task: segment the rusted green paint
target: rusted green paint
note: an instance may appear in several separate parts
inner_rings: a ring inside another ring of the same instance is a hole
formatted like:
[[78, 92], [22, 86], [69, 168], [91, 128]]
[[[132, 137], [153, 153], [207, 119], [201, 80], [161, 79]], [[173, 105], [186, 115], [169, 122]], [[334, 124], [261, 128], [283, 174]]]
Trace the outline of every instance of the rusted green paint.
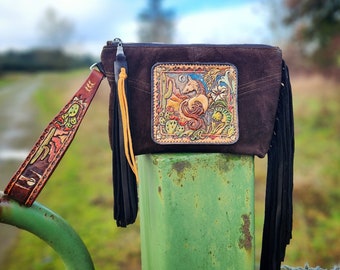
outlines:
[[18, 227], [19, 228], [30, 232], [39, 237], [48, 244], [59, 254], [65, 265], [66, 269], [71, 270], [93, 270], [94, 266], [88, 250], [81, 239], [68, 223], [57, 214], [40, 204], [36, 202], [30, 207], [21, 206], [15, 201], [11, 200], [0, 192], [0, 222]]
[[239, 246], [240, 248], [244, 248], [247, 250], [251, 250], [252, 246], [252, 240], [253, 238], [250, 231], [250, 216], [246, 214], [244, 214], [242, 215], [243, 223], [240, 229], [241, 235], [240, 239], [239, 240]]
[[146, 270], [199, 269], [254, 269], [254, 160], [252, 156], [245, 156], [211, 153], [200, 154], [196, 153], [180, 153], [176, 154], [162, 154], [142, 155], [137, 157], [140, 177], [139, 192], [139, 200], [141, 224], [142, 268]]

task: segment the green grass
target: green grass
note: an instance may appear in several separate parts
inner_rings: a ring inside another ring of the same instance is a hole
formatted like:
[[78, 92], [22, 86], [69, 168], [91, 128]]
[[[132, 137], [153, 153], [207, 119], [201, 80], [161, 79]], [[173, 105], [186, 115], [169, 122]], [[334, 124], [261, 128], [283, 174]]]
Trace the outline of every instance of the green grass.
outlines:
[[340, 120], [338, 116], [340, 112], [340, 85], [321, 77], [314, 76], [309, 78], [299, 77], [294, 80], [295, 84], [294, 93], [296, 141], [295, 172], [294, 203], [294, 225], [293, 238], [291, 244], [288, 248], [285, 264], [290, 265], [303, 265], [307, 262], [311, 265], [317, 265], [329, 269], [339, 262], [340, 246], [340, 229], [338, 225], [340, 221], [340, 210], [338, 206], [340, 197], [340, 192], [337, 187], [340, 179], [339, 167], [340, 161]]
[[[312, 265], [330, 269], [339, 262], [340, 246], [340, 211], [339, 206], [340, 192], [337, 187], [340, 179], [339, 167], [340, 161], [340, 107], [340, 85], [320, 77], [292, 77], [294, 103], [296, 139], [294, 202], [294, 219], [293, 238], [287, 249], [286, 258], [283, 265]], [[111, 153], [108, 141], [107, 129], [109, 88], [104, 80], [83, 122], [73, 143], [38, 199], [38, 201], [64, 217], [79, 234], [88, 247], [97, 269], [139, 269], [140, 257], [139, 223], [126, 229], [117, 228], [112, 217]], [[35, 103], [39, 108], [40, 115], [38, 121], [42, 130], [71, 97], [81, 84], [89, 72], [82, 70], [66, 73], [43, 73], [43, 83], [35, 98]], [[0, 269], [14, 270], [21, 269], [38, 269], [51, 270], [62, 269], [62, 263], [55, 252], [49, 248], [40, 240], [26, 232], [20, 232], [16, 245], [8, 254], [6, 265]], [[262, 234], [264, 194], [265, 190], [266, 159], [256, 159], [256, 260], [259, 261]]]
[[[126, 265], [128, 260], [135, 257], [139, 258], [139, 245], [138, 224], [127, 229], [118, 229], [113, 218], [113, 208], [111, 173], [111, 152], [109, 147], [107, 131], [108, 107], [108, 90], [104, 82], [93, 102], [73, 142], [38, 198], [39, 202], [61, 215], [64, 219], [68, 221], [79, 234], [87, 246], [92, 256], [97, 269], [123, 269], [121, 265]], [[88, 71], [78, 71], [70, 73], [48, 73], [44, 74], [43, 84], [34, 98], [40, 112], [39, 122], [41, 122], [41, 131], [47, 124], [67, 102], [79, 87], [88, 74]], [[61, 260], [56, 253], [38, 238], [22, 230], [19, 235], [15, 248], [9, 252], [7, 261], [3, 269], [13, 270], [22, 269], [63, 269]]]
[[10, 85], [10, 84], [22, 79], [29, 77], [29, 74], [22, 74], [10, 73], [5, 75], [1, 74], [0, 75], [0, 88]]

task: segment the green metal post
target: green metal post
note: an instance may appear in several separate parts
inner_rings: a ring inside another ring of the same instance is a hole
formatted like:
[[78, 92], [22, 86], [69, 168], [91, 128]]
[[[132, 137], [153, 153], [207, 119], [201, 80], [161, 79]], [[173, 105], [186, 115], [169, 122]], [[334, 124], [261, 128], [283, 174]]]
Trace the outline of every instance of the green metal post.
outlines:
[[211, 153], [202, 154], [192, 153], [180, 153], [176, 154], [159, 154], [141, 155], [137, 157], [140, 178], [139, 191], [140, 220], [141, 228], [142, 270], [171, 270], [226, 269], [254, 269], [255, 258], [254, 251], [254, 160], [253, 156], [246, 156]]
[[21, 205], [5, 196], [0, 191], [0, 222], [3, 223], [15, 226], [21, 229], [26, 230], [34, 234], [43, 240], [53, 248], [60, 256], [68, 270], [93, 270], [94, 266], [88, 250], [81, 239], [68, 223], [58, 215], [42, 205], [36, 202], [30, 207], [21, 206]]

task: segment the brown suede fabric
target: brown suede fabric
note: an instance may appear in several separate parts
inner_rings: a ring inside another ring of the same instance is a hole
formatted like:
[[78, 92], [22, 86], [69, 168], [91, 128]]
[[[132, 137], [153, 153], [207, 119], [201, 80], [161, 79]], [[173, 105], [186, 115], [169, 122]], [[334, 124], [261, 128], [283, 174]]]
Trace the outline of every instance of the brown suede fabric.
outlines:
[[[135, 154], [170, 152], [224, 152], [240, 154], [256, 155], [263, 158], [268, 151], [273, 132], [275, 116], [277, 108], [279, 93], [281, 85], [282, 58], [281, 50], [276, 47], [261, 45], [195, 45], [137, 44], [123, 44], [124, 51], [128, 62], [128, 93], [131, 131], [134, 150]], [[156, 62], [194, 63], [198, 62], [209, 63], [230, 63], [236, 66], [238, 73], [238, 91], [239, 139], [235, 144], [229, 145], [161, 145], [154, 142], [151, 137], [151, 68]], [[112, 91], [116, 91], [113, 64], [115, 60], [117, 44], [109, 42], [102, 50], [101, 59]], [[111, 94], [110, 119], [110, 133], [113, 119], [112, 112], [112, 96]]]

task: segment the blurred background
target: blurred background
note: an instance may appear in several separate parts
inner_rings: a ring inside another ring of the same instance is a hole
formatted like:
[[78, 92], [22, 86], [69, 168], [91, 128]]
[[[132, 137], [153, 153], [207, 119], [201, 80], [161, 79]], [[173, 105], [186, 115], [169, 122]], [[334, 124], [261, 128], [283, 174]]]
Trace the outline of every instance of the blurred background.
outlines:
[[[329, 269], [340, 263], [340, 209], [339, 205], [340, 155], [340, 0], [242, 0], [238, 1], [220, 0], [203, 1], [137, 0], [122, 1], [100, 0], [61, 0], [57, 1], [45, 0], [38, 3], [26, 0], [1, 0], [0, 8], [0, 190], [4, 189], [11, 176], [24, 159], [43, 129], [77, 89], [88, 74], [87, 67], [100, 59], [101, 50], [107, 41], [119, 37], [125, 42], [209, 43], [226, 44], [261, 43], [280, 47], [290, 70], [293, 91], [296, 139], [293, 239], [287, 249], [286, 258], [282, 265], [301, 266], [307, 264]], [[107, 118], [109, 89], [104, 81], [71, 147], [42, 193], [38, 200], [65, 218], [79, 233], [90, 250], [97, 269], [140, 269], [140, 256], [138, 222], [127, 229], [117, 229], [112, 218], [111, 157], [107, 135]], [[62, 263], [56, 254], [40, 240], [29, 234], [0, 223], [0, 269], [63, 269]], [[256, 159], [256, 262], [259, 263], [262, 235], [266, 166], [266, 159]]]

